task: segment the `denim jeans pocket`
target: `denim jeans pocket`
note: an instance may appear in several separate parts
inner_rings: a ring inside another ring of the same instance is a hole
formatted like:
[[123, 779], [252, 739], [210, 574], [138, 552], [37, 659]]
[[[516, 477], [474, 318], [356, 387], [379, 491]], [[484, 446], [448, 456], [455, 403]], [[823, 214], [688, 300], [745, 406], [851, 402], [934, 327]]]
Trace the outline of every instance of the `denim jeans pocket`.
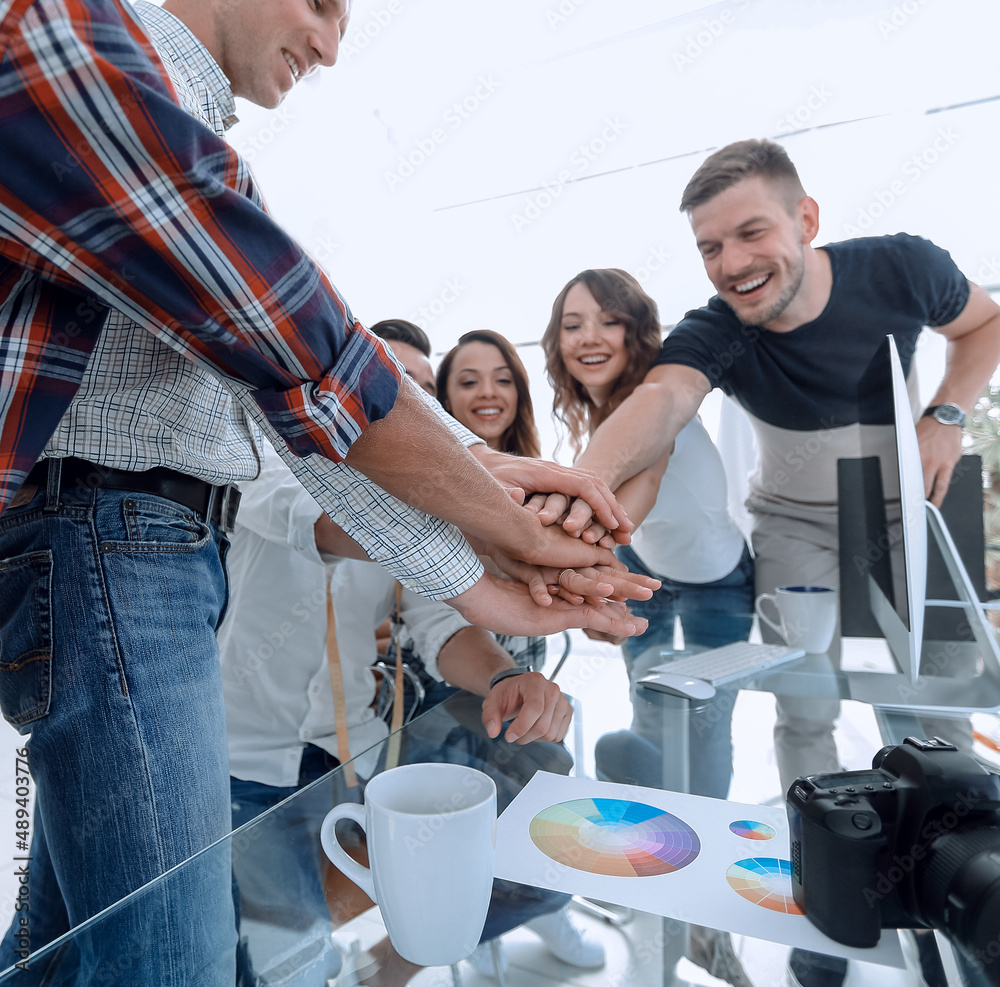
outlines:
[[129, 497], [121, 501], [122, 519], [127, 537], [125, 541], [101, 540], [101, 552], [190, 552], [199, 550], [213, 538], [211, 528], [186, 507], [164, 499], [139, 500]]
[[45, 550], [7, 559], [0, 562], [0, 708], [5, 719], [17, 728], [46, 716], [50, 709], [52, 685], [52, 552]]

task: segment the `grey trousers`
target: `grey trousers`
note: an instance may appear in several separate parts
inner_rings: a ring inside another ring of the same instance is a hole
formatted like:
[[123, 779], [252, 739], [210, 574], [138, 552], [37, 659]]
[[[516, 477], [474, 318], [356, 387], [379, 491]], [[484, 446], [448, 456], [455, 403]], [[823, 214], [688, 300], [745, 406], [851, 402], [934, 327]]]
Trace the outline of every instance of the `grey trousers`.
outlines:
[[[755, 504], [752, 542], [755, 554], [756, 594], [769, 593], [781, 585], [821, 585], [839, 589], [839, 556], [836, 512], [827, 515], [802, 512], [801, 517], [773, 513]], [[776, 695], [777, 718], [774, 729], [775, 752], [783, 792], [798, 776], [842, 770], [832, 732], [840, 710], [840, 699], [818, 696]], [[919, 720], [927, 736], [941, 736], [968, 753], [972, 748], [971, 725], [967, 717], [923, 715]], [[841, 661], [840, 616], [830, 650], [831, 680]], [[763, 623], [760, 630], [766, 643], [781, 643], [776, 634]]]

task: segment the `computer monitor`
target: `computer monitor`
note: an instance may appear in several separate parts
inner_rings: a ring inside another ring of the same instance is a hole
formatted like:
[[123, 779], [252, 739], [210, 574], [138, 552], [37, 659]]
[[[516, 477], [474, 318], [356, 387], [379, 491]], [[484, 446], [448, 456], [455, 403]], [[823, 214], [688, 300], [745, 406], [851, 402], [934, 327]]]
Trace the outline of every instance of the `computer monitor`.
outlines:
[[[925, 606], [928, 541], [923, 474], [913, 417], [900, 357], [893, 336], [887, 336], [872, 358], [859, 384], [858, 399], [861, 458], [838, 463], [838, 484], [840, 493], [842, 621], [844, 635], [884, 637], [899, 668], [913, 680], [919, 675]], [[845, 554], [844, 546], [854, 540], [855, 550]]]

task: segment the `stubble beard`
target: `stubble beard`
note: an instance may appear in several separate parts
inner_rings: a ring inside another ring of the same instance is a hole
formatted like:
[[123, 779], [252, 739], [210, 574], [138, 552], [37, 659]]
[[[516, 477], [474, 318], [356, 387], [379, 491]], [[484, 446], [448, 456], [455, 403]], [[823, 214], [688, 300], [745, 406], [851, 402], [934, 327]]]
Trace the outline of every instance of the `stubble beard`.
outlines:
[[803, 283], [805, 271], [804, 256], [800, 254], [798, 262], [791, 271], [791, 279], [787, 287], [768, 309], [749, 321], [734, 308], [733, 309], [742, 326], [765, 326], [779, 318], [787, 309], [797, 296]]

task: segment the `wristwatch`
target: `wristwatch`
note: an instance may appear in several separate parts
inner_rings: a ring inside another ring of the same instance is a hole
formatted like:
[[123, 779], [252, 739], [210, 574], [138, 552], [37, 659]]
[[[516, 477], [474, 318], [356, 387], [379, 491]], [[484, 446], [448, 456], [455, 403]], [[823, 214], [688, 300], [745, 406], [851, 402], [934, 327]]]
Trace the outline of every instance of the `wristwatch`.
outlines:
[[961, 408], [952, 403], [941, 403], [941, 404], [929, 406], [923, 413], [922, 417], [931, 416], [943, 424], [952, 425], [957, 425], [962, 428], [965, 423], [965, 415]]
[[519, 675], [526, 673], [530, 669], [523, 667], [517, 667], [504, 669], [493, 676], [490, 682], [490, 690], [501, 681], [507, 678]]

